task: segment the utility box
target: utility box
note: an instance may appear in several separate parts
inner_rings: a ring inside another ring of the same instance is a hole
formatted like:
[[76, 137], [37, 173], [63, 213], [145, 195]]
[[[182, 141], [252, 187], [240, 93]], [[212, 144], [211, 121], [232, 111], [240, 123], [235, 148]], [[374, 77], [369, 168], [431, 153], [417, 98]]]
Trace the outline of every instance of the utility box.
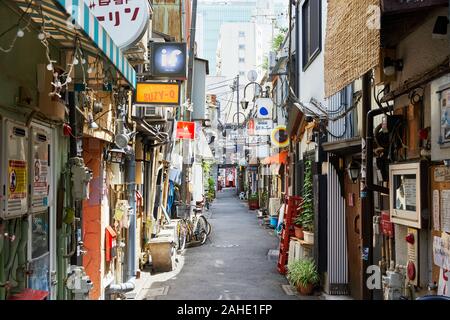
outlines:
[[24, 124], [8, 119], [3, 119], [1, 123], [2, 127], [1, 134], [1, 165], [0, 174], [2, 183], [1, 198], [1, 211], [0, 216], [4, 219], [9, 219], [21, 216], [27, 213], [28, 209], [28, 185], [29, 165], [28, 161], [29, 145], [29, 134], [28, 129]]
[[34, 123], [31, 128], [31, 159], [30, 172], [31, 194], [31, 212], [34, 213], [45, 211], [49, 207], [51, 200], [50, 190], [51, 174], [50, 166], [51, 138], [52, 138], [50, 129]]

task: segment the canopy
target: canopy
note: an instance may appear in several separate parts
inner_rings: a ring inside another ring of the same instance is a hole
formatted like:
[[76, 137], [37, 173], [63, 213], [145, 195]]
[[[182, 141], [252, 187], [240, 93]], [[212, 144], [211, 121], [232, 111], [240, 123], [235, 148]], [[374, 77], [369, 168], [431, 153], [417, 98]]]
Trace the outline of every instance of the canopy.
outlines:
[[280, 164], [287, 164], [288, 156], [288, 151], [284, 151], [280, 153], [266, 158], [260, 162], [264, 165]]

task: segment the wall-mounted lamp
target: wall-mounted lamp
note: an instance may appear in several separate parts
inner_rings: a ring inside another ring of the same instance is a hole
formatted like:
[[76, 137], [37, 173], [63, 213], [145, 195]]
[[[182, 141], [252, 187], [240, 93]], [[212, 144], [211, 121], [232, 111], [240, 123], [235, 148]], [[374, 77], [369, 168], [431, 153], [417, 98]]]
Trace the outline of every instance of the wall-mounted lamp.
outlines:
[[111, 162], [112, 163], [117, 163], [121, 164], [124, 163], [126, 152], [122, 149], [111, 149], [107, 151], [107, 160]]
[[402, 71], [403, 69], [403, 59], [395, 60], [389, 57], [385, 57], [384, 60], [383, 67], [383, 71], [386, 76], [394, 76], [397, 71]]
[[447, 39], [449, 20], [446, 16], [438, 16], [435, 23], [433, 30], [432, 37], [434, 39], [443, 39], [443, 40]]
[[356, 184], [359, 178], [361, 170], [361, 165], [359, 162], [355, 161], [352, 160], [349, 164], [347, 168], [348, 174], [353, 183]]
[[95, 122], [93, 117], [92, 113], [89, 113], [88, 116], [88, 128], [91, 129], [95, 130], [99, 128], [98, 124]]

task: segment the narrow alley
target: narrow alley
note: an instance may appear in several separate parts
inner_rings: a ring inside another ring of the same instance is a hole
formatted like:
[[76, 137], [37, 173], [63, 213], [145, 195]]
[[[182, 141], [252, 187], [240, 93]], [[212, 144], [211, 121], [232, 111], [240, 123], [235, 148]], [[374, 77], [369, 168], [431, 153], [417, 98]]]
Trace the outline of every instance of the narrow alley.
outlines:
[[[276, 268], [277, 255], [271, 257], [268, 252], [272, 250], [277, 251], [278, 239], [274, 234], [274, 230], [259, 225], [256, 211], [248, 211], [248, 206], [236, 197], [235, 188], [225, 190], [219, 194], [211, 209], [213, 214], [209, 220], [213, 228], [212, 234], [205, 246], [186, 248], [184, 265], [179, 275], [165, 282], [153, 283], [149, 292], [160, 292], [168, 294], [154, 297], [149, 294], [142, 293], [143, 299], [170, 300], [282, 300], [294, 300], [299, 299], [299, 295], [287, 295], [291, 292], [294, 294], [295, 290], [289, 292], [287, 279], [279, 274]], [[284, 285], [286, 291], [282, 290]]]

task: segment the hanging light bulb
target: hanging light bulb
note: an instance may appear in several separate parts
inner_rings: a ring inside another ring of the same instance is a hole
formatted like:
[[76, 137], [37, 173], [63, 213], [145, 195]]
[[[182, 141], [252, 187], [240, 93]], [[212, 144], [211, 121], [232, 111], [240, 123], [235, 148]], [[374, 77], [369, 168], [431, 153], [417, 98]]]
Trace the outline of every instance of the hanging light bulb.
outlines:
[[67, 76], [66, 82], [69, 83], [73, 82], [72, 81], [72, 78], [69, 76]]
[[50, 62], [47, 66], [47, 70], [49, 71], [53, 71], [53, 64], [51, 63]]
[[43, 41], [46, 37], [44, 32], [40, 32], [38, 35], [38, 39], [42, 41], [42, 39]]
[[86, 59], [83, 58], [82, 60], [82, 64], [86, 64]]
[[79, 62], [77, 58], [75, 56], [73, 60], [73, 65], [78, 65]]
[[17, 32], [17, 37], [21, 38], [24, 37], [24, 31], [23, 30], [19, 28]]

